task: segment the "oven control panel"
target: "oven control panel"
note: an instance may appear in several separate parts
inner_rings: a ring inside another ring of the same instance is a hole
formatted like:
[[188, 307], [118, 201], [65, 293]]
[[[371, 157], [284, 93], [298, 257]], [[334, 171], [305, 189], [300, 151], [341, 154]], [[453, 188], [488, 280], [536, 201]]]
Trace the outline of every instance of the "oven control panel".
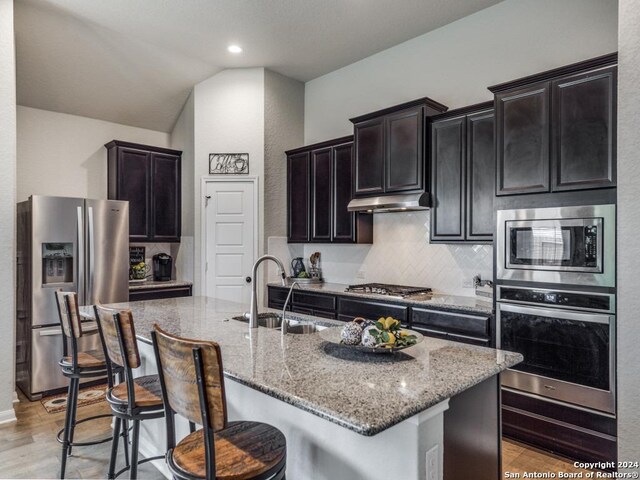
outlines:
[[584, 227], [584, 248], [585, 266], [589, 267], [593, 267], [597, 266], [598, 246], [598, 225], [588, 225]]
[[555, 290], [535, 289], [499, 286], [498, 300], [537, 305], [543, 305], [567, 308], [575, 308], [596, 311], [611, 312], [613, 309], [613, 296], [608, 294], [604, 294]]

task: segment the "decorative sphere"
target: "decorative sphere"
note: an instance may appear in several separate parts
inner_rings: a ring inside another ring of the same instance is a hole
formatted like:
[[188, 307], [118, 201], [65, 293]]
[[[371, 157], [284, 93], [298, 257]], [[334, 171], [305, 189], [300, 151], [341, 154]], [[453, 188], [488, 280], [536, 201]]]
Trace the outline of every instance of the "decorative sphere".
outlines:
[[362, 327], [356, 323], [350, 322], [345, 325], [341, 333], [341, 338], [343, 343], [347, 345], [359, 345], [361, 341], [362, 331]]

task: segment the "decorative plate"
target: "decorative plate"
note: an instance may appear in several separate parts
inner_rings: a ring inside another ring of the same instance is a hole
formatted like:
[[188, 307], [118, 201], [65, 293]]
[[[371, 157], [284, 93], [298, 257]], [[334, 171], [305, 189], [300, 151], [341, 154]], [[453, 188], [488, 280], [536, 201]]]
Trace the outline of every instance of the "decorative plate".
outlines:
[[326, 341], [340, 346], [346, 349], [370, 353], [391, 353], [412, 347], [420, 343], [424, 338], [422, 334], [413, 330], [403, 328], [402, 331], [407, 332], [407, 333], [416, 337], [416, 343], [407, 346], [397, 347], [369, 347], [361, 345], [349, 345], [342, 343], [341, 334], [343, 326], [332, 327], [327, 328], [318, 332], [321, 338]]

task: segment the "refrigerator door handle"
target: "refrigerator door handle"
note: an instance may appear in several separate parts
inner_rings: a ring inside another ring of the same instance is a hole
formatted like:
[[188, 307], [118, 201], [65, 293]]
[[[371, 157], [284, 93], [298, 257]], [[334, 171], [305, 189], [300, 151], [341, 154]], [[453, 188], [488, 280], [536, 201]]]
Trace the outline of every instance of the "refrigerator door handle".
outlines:
[[86, 304], [84, 278], [85, 280], [85, 255], [84, 236], [83, 207], [79, 206], [77, 208], [77, 253], [77, 270], [78, 274], [76, 280], [77, 285], [78, 301], [80, 305]]
[[39, 331], [39, 335], [42, 336], [53, 336], [62, 335], [62, 329], [58, 327], [58, 328], [47, 329], [43, 329]]
[[88, 258], [89, 256], [88, 275], [87, 296], [85, 304], [91, 304], [95, 303], [94, 294], [95, 259], [94, 221], [93, 207], [89, 206], [88, 209]]

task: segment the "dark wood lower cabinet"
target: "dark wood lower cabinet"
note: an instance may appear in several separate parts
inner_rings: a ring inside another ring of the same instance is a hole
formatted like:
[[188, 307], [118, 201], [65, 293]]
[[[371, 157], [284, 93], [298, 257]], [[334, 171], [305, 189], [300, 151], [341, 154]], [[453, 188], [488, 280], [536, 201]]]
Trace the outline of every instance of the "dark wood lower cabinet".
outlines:
[[499, 376], [496, 375], [453, 397], [449, 401], [449, 408], [444, 413], [444, 455], [443, 478], [449, 480], [495, 480], [501, 478], [501, 463], [500, 406], [500, 395]]
[[591, 462], [615, 462], [617, 458], [617, 432], [616, 419], [584, 410], [503, 389], [502, 394], [502, 427], [504, 436], [577, 460]]
[[[388, 302], [329, 293], [322, 293], [294, 290], [288, 309], [294, 312], [349, 322], [356, 317], [362, 317], [374, 321], [381, 317], [391, 316], [401, 321], [404, 327], [414, 329], [426, 336], [481, 346], [492, 346], [493, 317], [488, 315], [476, 315], [460, 312], [423, 308], [397, 302]], [[270, 284], [268, 288], [268, 307], [282, 310], [288, 294], [288, 288]]]
[[130, 290], [129, 295], [129, 301], [136, 301], [160, 299], [184, 297], [192, 296], [192, 285], [187, 285], [185, 286], [180, 286], [164, 288], [154, 288], [134, 290]]

